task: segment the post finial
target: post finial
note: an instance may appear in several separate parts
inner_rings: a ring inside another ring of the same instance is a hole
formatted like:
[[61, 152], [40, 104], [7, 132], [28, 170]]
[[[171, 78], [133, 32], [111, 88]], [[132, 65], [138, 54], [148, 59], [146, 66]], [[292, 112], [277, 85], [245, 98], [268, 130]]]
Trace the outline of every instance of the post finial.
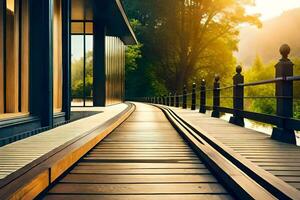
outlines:
[[284, 44], [280, 47], [280, 51], [279, 49], [281, 56], [282, 54], [282, 58], [287, 59], [289, 54], [290, 54], [291, 49], [290, 48], [288, 44]]
[[219, 74], [216, 74], [215, 77], [215, 82], [219, 82], [220, 78]]
[[242, 68], [239, 64], [236, 68], [236, 72], [237, 74], [241, 74], [242, 70]]

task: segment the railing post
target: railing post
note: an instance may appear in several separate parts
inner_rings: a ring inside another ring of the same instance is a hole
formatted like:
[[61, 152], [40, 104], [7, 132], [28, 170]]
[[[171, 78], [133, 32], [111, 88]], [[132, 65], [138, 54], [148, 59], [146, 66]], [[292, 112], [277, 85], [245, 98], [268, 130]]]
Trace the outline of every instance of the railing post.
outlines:
[[206, 113], [206, 81], [203, 79], [202, 78], [200, 89], [200, 108], [199, 112], [202, 113]]
[[280, 124], [273, 128], [272, 137], [274, 139], [284, 142], [296, 144], [296, 141], [294, 129], [291, 127], [287, 127], [285, 122], [287, 118], [293, 118], [293, 81], [286, 80], [286, 77], [293, 76], [293, 68], [294, 64], [287, 58], [290, 52], [290, 47], [286, 44], [281, 46], [280, 51], [282, 57], [275, 67], [276, 71], [276, 78], [282, 78], [282, 80], [276, 82], [276, 87], [277, 109], [277, 115], [283, 118]]
[[180, 102], [179, 101], [179, 95], [177, 94], [177, 90], [175, 93], [175, 107], [179, 107]]
[[241, 115], [241, 111], [243, 111], [244, 107], [244, 87], [238, 84], [243, 84], [244, 82], [244, 76], [240, 73], [242, 72], [242, 68], [241, 66], [237, 66], [236, 69], [236, 75], [233, 76], [233, 82], [234, 86], [233, 91], [233, 106], [234, 110], [233, 117], [230, 118], [230, 123], [236, 124], [236, 125], [244, 127], [245, 123], [244, 124], [244, 119]]
[[183, 103], [182, 104], [182, 108], [185, 109], [187, 108], [187, 90], [185, 85], [184, 84], [182, 97]]
[[191, 110], [196, 110], [196, 83], [193, 83], [192, 88], [192, 99]]
[[169, 106], [170, 106], [170, 97], [169, 93], [166, 97], [166, 105]]
[[220, 79], [219, 75], [216, 75], [214, 81], [213, 98], [213, 108], [212, 117], [219, 118], [220, 116], [219, 108], [220, 106], [220, 85], [219, 81]]
[[[172, 93], [170, 93], [170, 106], [174, 107], [174, 104], [175, 96], [172, 96]], [[175, 94], [175, 93], [174, 92], [174, 94]]]

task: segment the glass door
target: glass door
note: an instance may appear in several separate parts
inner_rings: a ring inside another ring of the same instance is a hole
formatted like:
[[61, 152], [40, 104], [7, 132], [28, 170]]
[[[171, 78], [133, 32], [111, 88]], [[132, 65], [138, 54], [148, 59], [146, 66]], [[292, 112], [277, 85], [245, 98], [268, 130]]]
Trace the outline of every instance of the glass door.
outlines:
[[71, 106], [93, 106], [93, 38], [92, 29], [93, 25], [92, 22], [88, 22], [84, 21], [80, 22], [76, 21], [77, 22], [72, 22], [72, 39], [71, 37], [72, 43], [72, 56], [71, 73], [72, 75], [71, 84], [72, 101]]
[[93, 0], [71, 0], [71, 34], [72, 32], [71, 43], [72, 46], [71, 51], [72, 56], [71, 71], [71, 84], [72, 106], [93, 106], [93, 5]]

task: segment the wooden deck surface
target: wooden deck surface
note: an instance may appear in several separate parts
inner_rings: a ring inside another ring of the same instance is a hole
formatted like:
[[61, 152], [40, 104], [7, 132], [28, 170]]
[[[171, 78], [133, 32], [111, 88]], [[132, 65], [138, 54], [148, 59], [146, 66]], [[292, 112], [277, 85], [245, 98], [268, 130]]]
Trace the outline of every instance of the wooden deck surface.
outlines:
[[137, 108], [130, 118], [94, 148], [64, 177], [46, 194], [45, 199], [50, 200], [70, 199], [74, 200], [79, 199], [124, 200], [134, 200], [138, 199], [147, 200], [167, 200], [171, 199], [182, 200], [211, 199], [233, 199], [226, 190], [211, 173], [184, 141], [168, 121], [162, 112], [157, 108], [142, 104], [137, 104]]
[[252, 162], [296, 188], [300, 191], [300, 147], [293, 145], [279, 142], [271, 139], [268, 135], [249, 129], [233, 125], [223, 120], [215, 118], [211, 118], [209, 115], [201, 114], [197, 111], [185, 110], [183, 109], [170, 107], [177, 115], [196, 128], [196, 129], [203, 130], [225, 145]]
[[[52, 151], [66, 143], [79, 137], [83, 136], [83, 135], [99, 126], [123, 111], [129, 106], [125, 104], [120, 104], [118, 105], [112, 106], [105, 108], [86, 108], [89, 110], [97, 111], [101, 111], [104, 113], [97, 114], [56, 128], [39, 134], [7, 145], [0, 148], [0, 184], [3, 179], [24, 167], [30, 164], [42, 156]], [[76, 110], [80, 110], [78, 107]]]

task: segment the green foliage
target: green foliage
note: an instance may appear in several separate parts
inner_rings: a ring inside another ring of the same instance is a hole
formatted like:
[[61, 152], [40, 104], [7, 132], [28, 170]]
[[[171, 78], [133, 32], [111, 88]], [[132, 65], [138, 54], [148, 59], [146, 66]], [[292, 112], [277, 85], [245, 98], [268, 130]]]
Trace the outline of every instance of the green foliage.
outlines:
[[[264, 98], [250, 98], [245, 101], [246, 109], [250, 111], [268, 114], [276, 114], [276, 98], [268, 98], [271, 97], [275, 97], [275, 84], [266, 84], [266, 85], [246, 87], [245, 90], [245, 96], [252, 97], [266, 97]], [[252, 66], [245, 73], [245, 82], [252, 82], [266, 80], [274, 79], [275, 73], [275, 65], [277, 61], [272, 61], [267, 64], [264, 64], [259, 56], [257, 56]], [[299, 99], [300, 95], [300, 82], [294, 82], [294, 117], [300, 119], [300, 103]], [[295, 64], [294, 69], [294, 74], [299, 76], [300, 72], [300, 58], [291, 58], [292, 62]]]
[[[296, 81], [298, 82], [294, 82], [294, 98], [295, 96], [294, 103], [294, 117], [298, 119], [300, 119], [300, 88], [299, 90], [300, 86], [300, 81]], [[294, 68], [294, 74], [299, 76], [300, 74], [300, 59], [298, 56], [297, 58], [293, 58], [292, 60], [295, 65]]]
[[[251, 0], [244, 1], [236, 0], [173, 0], [153, 0], [149, 1], [133, 0], [123, 0], [128, 16], [132, 19], [132, 24], [138, 39], [143, 45], [140, 49], [142, 54], [142, 58], [131, 60], [137, 62], [137, 67], [134, 63], [128, 64], [137, 80], [130, 83], [129, 90], [136, 90], [128, 92], [136, 96], [158, 95], [165, 90], [174, 92], [175, 90], [181, 91], [183, 84], [189, 85], [193, 82], [199, 83], [200, 80], [205, 77], [209, 83], [216, 73], [221, 74], [224, 79], [230, 77], [233, 73], [236, 62], [232, 53], [237, 49], [238, 37], [238, 25], [245, 23], [254, 24], [260, 26], [257, 16], [247, 16], [243, 7], [254, 2]], [[137, 89], [137, 87], [142, 87], [142, 89]], [[135, 54], [129, 56], [135, 56]]]
[[[83, 91], [84, 85], [83, 81], [84, 77], [83, 63], [84, 63], [83, 57], [75, 61], [74, 59], [72, 62], [72, 79], [71, 84], [72, 92], [72, 96], [77, 98], [81, 97], [82, 99], [83, 95]], [[86, 73], [85, 77], [86, 81], [85, 80], [86, 92], [86, 96], [90, 98], [93, 94], [93, 53], [89, 51], [86, 55]]]
[[133, 71], [137, 70], [138, 66], [138, 65], [137, 61], [142, 57], [141, 54], [141, 49], [142, 45], [140, 44], [136, 45], [132, 45], [127, 47], [126, 52], [126, 71], [130, 72]]

